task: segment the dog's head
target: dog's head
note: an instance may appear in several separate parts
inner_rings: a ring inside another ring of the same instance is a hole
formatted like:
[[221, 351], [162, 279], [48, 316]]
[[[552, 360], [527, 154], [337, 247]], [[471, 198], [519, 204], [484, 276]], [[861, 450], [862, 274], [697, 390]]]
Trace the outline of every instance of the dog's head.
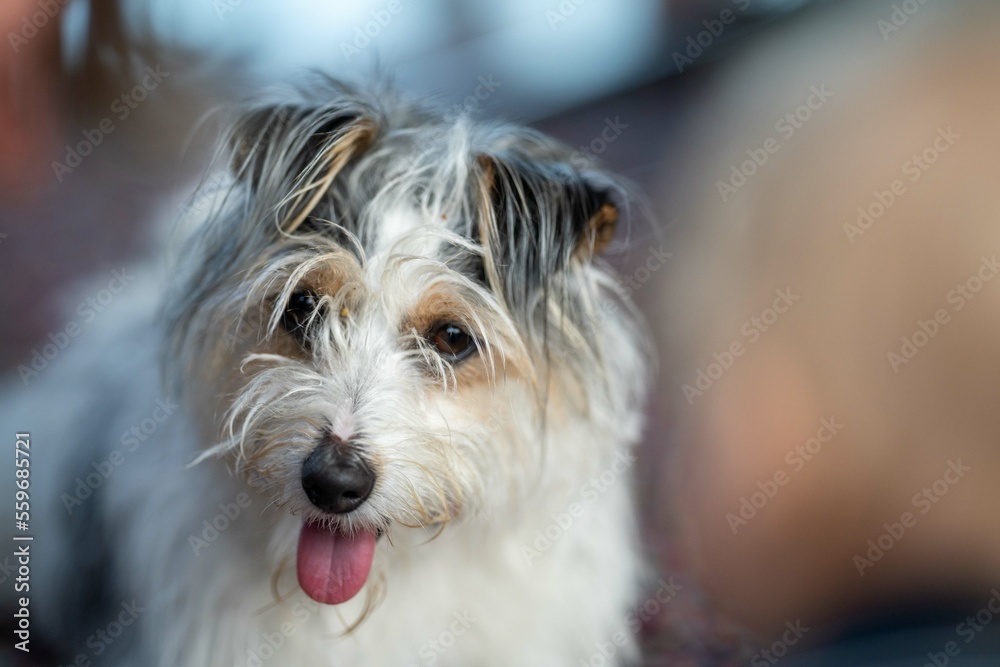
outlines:
[[187, 278], [172, 302], [173, 358], [184, 367], [182, 383], [209, 431], [222, 442], [205, 453], [229, 456], [253, 488], [303, 520], [298, 555], [299, 580], [306, 592], [321, 602], [338, 603], [355, 595], [367, 579], [376, 537], [401, 525], [437, 529], [460, 517], [511, 512], [542, 494], [578, 488], [580, 475], [593, 471], [634, 428], [643, 375], [636, 330], [619, 287], [594, 256], [612, 241], [621, 191], [603, 174], [572, 166], [570, 151], [530, 130], [449, 120], [418, 106], [376, 102], [339, 87], [334, 102], [286, 104], [251, 109], [242, 116], [227, 143], [232, 185], [193, 235], [184, 254]]

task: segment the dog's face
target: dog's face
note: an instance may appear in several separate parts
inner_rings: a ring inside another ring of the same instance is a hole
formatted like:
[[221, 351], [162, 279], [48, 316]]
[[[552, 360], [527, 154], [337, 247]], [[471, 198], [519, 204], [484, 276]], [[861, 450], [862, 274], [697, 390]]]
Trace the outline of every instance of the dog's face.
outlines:
[[338, 103], [260, 108], [245, 114], [231, 138], [234, 185], [216, 211], [195, 233], [185, 254], [190, 276], [173, 302], [174, 355], [186, 361], [185, 389], [221, 442], [207, 452], [230, 457], [253, 488], [304, 521], [298, 549], [298, 578], [305, 591], [320, 602], [339, 603], [355, 595], [367, 579], [376, 539], [396, 526], [439, 528], [461, 517], [503, 513], [538, 491], [545, 467], [597, 456], [585, 443], [551, 443], [565, 428], [601, 429], [614, 420], [615, 406], [634, 402], [638, 381], [630, 377], [638, 347], [619, 309], [604, 308], [615, 284], [592, 259], [611, 240], [617, 215], [611, 182], [569, 166], [569, 152], [532, 132], [507, 128], [477, 128], [410, 107], [380, 108], [346, 93]]

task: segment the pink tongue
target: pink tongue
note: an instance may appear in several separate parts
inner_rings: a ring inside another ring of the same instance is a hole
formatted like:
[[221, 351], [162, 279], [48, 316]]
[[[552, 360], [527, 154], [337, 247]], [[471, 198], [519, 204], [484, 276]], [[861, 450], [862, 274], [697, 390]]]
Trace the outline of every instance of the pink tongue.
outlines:
[[324, 604], [340, 604], [354, 597], [361, 589], [368, 578], [373, 558], [376, 536], [373, 532], [362, 532], [351, 535], [335, 530], [328, 530], [311, 523], [303, 523], [298, 545], [297, 564], [298, 580], [302, 588], [312, 599]]

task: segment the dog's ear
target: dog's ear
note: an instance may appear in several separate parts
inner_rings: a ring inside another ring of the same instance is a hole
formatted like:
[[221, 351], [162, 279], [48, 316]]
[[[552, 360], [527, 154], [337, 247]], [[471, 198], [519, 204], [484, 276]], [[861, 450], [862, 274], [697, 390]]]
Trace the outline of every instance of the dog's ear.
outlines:
[[250, 110], [239, 119], [229, 141], [231, 170], [237, 181], [246, 183], [252, 193], [266, 201], [280, 201], [290, 193], [294, 194], [282, 228], [287, 232], [294, 231], [309, 214], [345, 166], [373, 143], [377, 133], [377, 125], [369, 116], [349, 108], [275, 105]]
[[480, 204], [480, 238], [483, 243], [487, 276], [495, 288], [502, 287], [506, 296], [513, 303], [528, 303], [531, 294], [547, 285], [552, 277], [574, 263], [586, 263], [608, 246], [614, 237], [618, 216], [614, 186], [577, 169], [568, 162], [537, 160], [525, 155], [496, 153], [478, 155], [476, 165]]

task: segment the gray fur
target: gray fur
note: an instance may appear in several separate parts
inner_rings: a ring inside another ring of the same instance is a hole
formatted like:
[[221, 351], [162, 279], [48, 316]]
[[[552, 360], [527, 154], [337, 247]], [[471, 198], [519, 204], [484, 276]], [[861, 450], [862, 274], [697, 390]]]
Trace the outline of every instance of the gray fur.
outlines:
[[[154, 356], [182, 406], [110, 479], [77, 520], [80, 534], [107, 538], [91, 552], [107, 554], [100, 584], [112, 599], [135, 597], [146, 609], [117, 664], [202, 667], [243, 663], [262, 640], [292, 623], [277, 664], [416, 664], [424, 647], [464, 611], [480, 619], [438, 665], [576, 665], [621, 629], [628, 636], [618, 658], [635, 657], [635, 639], [622, 624], [636, 591], [641, 567], [627, 470], [575, 519], [575, 525], [536, 558], [527, 556], [552, 519], [578, 504], [588, 481], [615, 468], [639, 436], [648, 367], [641, 325], [609, 269], [592, 253], [598, 242], [590, 222], [606, 203], [624, 207], [623, 192], [607, 174], [574, 167], [569, 149], [529, 129], [446, 117], [430, 107], [328, 81], [292, 102], [253, 106], [239, 113], [218, 154], [219, 168], [229, 173], [209, 212], [185, 224], [186, 237], [168, 273], [150, 271], [31, 391], [17, 392], [15, 413], [47, 443], [43, 458], [53, 477], [39, 482], [49, 515], [60, 514], [67, 483], [116, 446], [120, 434], [144, 414], [160, 392]], [[308, 605], [294, 579], [296, 536], [304, 520], [383, 534], [363, 593], [334, 609]], [[351, 514], [328, 516], [312, 505], [301, 488], [302, 463], [326, 432], [352, 439], [361, 455], [378, 467], [378, 480], [370, 498]], [[52, 629], [95, 594], [66, 584], [87, 551], [76, 535], [51, 525], [42, 538], [52, 551], [37, 570], [45, 582], [39, 622]], [[477, 352], [465, 362], [450, 361], [429, 343], [428, 321], [440, 312], [473, 335]], [[191, 546], [204, 524], [241, 493], [253, 504], [203, 552]], [[284, 328], [291, 297], [305, 288], [315, 289], [319, 307], [297, 334]], [[160, 315], [152, 308], [170, 283]], [[97, 621], [115, 605], [106, 599]], [[354, 626], [350, 639], [332, 640]]]

